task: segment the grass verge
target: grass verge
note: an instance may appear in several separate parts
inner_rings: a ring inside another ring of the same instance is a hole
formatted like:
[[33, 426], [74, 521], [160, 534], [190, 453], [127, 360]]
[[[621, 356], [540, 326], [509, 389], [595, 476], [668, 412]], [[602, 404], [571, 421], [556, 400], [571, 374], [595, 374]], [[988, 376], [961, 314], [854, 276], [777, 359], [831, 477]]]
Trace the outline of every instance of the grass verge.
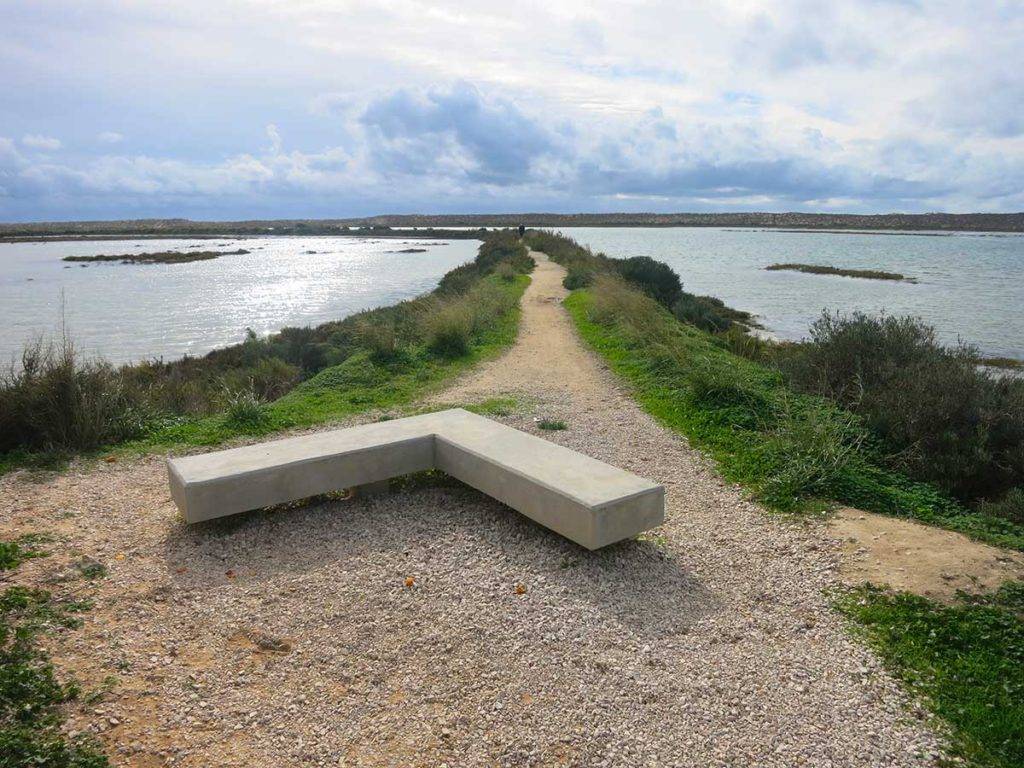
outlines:
[[629, 382], [639, 403], [666, 426], [687, 436], [692, 444], [714, 457], [725, 479], [747, 486], [760, 501], [783, 512], [825, 508], [829, 502], [839, 502], [874, 512], [915, 519], [957, 531], [988, 543], [1024, 550], [1024, 527], [1011, 521], [968, 511], [929, 484], [916, 482], [883, 466], [872, 438], [856, 416], [820, 397], [792, 393], [778, 372], [730, 353], [699, 329], [677, 322], [670, 313], [649, 297], [614, 278], [601, 277], [588, 289], [574, 292], [564, 302], [582, 336], [608, 363], [614, 372]]
[[[63, 705], [79, 697], [79, 688], [74, 682], [61, 681], [40, 642], [40, 634], [77, 628], [81, 622], [77, 614], [89, 608], [87, 602], [57, 599], [47, 591], [14, 585], [6, 587], [0, 595], [0, 766], [7, 768], [38, 766], [49, 768], [103, 768], [110, 764], [94, 742], [83, 738], [67, 738], [62, 731]], [[0, 541], [0, 571], [5, 577], [27, 559], [45, 555], [32, 540], [24, 538], [16, 541]]]
[[1024, 582], [1009, 582], [995, 594], [987, 597], [962, 597], [956, 605], [945, 606], [911, 594], [892, 592], [868, 585], [846, 593], [837, 600], [837, 608], [853, 622], [894, 673], [925, 701], [928, 707], [949, 724], [952, 752], [972, 765], [988, 768], [1015, 768], [1024, 764]]
[[[285, 429], [306, 427], [336, 420], [365, 411], [403, 406], [441, 387], [448, 381], [480, 362], [497, 356], [515, 341], [520, 317], [519, 300], [529, 282], [526, 275], [518, 275], [511, 281], [489, 276], [482, 281], [482, 287], [493, 295], [500, 295], [503, 309], [475, 332], [469, 332], [465, 348], [456, 355], [437, 354], [428, 343], [409, 348], [396, 355], [383, 358], [366, 349], [359, 350], [342, 363], [325, 369], [272, 403], [241, 408], [230, 408], [225, 413], [166, 427], [145, 438], [125, 444], [117, 452], [127, 454], [194, 446], [212, 446], [238, 437], [268, 435]], [[471, 301], [480, 297], [469, 294]]]

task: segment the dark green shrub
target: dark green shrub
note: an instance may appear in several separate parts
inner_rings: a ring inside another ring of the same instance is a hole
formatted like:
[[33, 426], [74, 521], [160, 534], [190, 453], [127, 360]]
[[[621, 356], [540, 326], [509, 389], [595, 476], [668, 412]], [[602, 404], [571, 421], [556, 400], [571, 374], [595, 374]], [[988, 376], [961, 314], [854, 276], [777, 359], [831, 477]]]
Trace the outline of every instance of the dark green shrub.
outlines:
[[547, 431], [561, 431], [567, 429], [567, 425], [564, 421], [560, 420], [543, 419], [538, 422], [538, 428]]
[[1017, 524], [1024, 524], [1024, 488], [1019, 487], [1009, 490], [999, 501], [985, 501], [978, 504], [977, 511], [985, 515], [1002, 518]]
[[614, 262], [621, 276], [627, 281], [635, 285], [667, 308], [671, 308], [680, 297], [682, 293], [682, 286], [678, 275], [666, 264], [645, 256], [638, 256]]
[[725, 331], [732, 325], [732, 321], [717, 312], [713, 304], [705, 300], [706, 298], [683, 292], [671, 307], [673, 315], [680, 321], [689, 323], [703, 330], [714, 333]]
[[102, 361], [80, 362], [71, 341], [65, 338], [56, 344], [47, 344], [40, 340], [25, 346], [21, 369], [12, 369], [0, 379], [0, 453], [18, 448], [32, 450], [89, 450], [104, 444], [133, 437], [142, 433], [153, 416], [142, 391], [132, 386], [117, 369]]
[[497, 266], [494, 272], [503, 282], [513, 282], [516, 277], [516, 271], [510, 262], [503, 262]]
[[469, 354], [475, 319], [472, 307], [459, 303], [443, 307], [429, 317], [427, 323], [427, 347], [432, 353], [445, 358], [455, 358]]
[[1024, 484], [1024, 382], [993, 376], [976, 368], [976, 351], [963, 345], [948, 349], [937, 342], [933, 329], [913, 317], [871, 317], [858, 313], [848, 316], [824, 314], [811, 328], [811, 340], [782, 359], [781, 365], [791, 383], [801, 391], [824, 395], [860, 416], [893, 455], [893, 462], [915, 478], [930, 481], [963, 500], [996, 497], [1013, 487]]
[[563, 286], [568, 290], [575, 290], [588, 287], [593, 283], [594, 277], [594, 271], [587, 267], [579, 265], [573, 265], [568, 268], [566, 277], [563, 280]]

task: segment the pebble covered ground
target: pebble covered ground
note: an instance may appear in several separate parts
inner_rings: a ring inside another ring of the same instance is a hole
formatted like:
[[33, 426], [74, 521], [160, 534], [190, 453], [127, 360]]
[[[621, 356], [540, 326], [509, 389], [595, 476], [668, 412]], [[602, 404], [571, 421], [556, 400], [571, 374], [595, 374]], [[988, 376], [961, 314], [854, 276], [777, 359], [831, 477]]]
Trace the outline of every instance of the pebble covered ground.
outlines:
[[[21, 474], [0, 478], [4, 533], [33, 530], [54, 533], [62, 543], [53, 557], [26, 562], [17, 575], [31, 581], [52, 579], [84, 555], [106, 564], [109, 574], [85, 588], [96, 603], [83, 629], [53, 639], [55, 658], [95, 689], [109, 675], [110, 693], [74, 709], [69, 727], [98, 732], [115, 764], [139, 766], [916, 766], [936, 764], [943, 744], [923, 710], [913, 703], [829, 607], [828, 591], [838, 586], [839, 545], [819, 526], [768, 514], [720, 479], [702, 457], [643, 413], [578, 341], [560, 305], [562, 269], [538, 255], [539, 266], [524, 301], [523, 327], [517, 347], [438, 397], [454, 404], [511, 394], [523, 404], [500, 420], [666, 484], [668, 522], [641, 538], [589, 553], [470, 489], [441, 481], [415, 484], [382, 496], [327, 501], [185, 528], [175, 513], [160, 458], [90, 467], [40, 479]], [[565, 421], [565, 431], [541, 431], [540, 418]]]

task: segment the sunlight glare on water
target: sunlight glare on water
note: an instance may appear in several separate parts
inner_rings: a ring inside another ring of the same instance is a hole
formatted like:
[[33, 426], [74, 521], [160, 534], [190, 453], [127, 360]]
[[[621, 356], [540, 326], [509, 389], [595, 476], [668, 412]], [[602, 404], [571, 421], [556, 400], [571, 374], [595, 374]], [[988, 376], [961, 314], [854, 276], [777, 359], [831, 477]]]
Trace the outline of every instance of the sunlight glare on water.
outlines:
[[[407, 240], [345, 237], [190, 240], [139, 240], [0, 244], [0, 300], [4, 321], [0, 339], [0, 359], [5, 363], [19, 353], [25, 341], [39, 334], [51, 335], [59, 330], [63, 303], [67, 328], [82, 353], [98, 354], [114, 362], [196, 355], [242, 340], [248, 327], [261, 336], [290, 325], [312, 325], [341, 318], [361, 310], [390, 304], [432, 290], [445, 272], [476, 257], [477, 240], [418, 241], [412, 233]], [[199, 250], [229, 251], [243, 248], [251, 253], [188, 263], [144, 265], [95, 262], [86, 266], [62, 261], [63, 256]], [[425, 248], [424, 253], [394, 253], [409, 247]]]

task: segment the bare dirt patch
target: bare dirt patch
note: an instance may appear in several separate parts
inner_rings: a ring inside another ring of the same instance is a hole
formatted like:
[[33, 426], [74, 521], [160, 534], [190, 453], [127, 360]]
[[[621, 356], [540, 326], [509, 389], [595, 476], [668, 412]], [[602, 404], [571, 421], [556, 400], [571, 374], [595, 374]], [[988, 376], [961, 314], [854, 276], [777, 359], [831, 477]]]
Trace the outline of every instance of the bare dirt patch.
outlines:
[[975, 593], [995, 590], [1006, 580], [1024, 578], [1024, 557], [1019, 553], [976, 542], [958, 533], [920, 524], [914, 521], [890, 517], [845, 507], [836, 513], [828, 528], [842, 543], [843, 554], [840, 575], [846, 583], [853, 585], [869, 582], [911, 592], [934, 599], [951, 601], [959, 590]]

